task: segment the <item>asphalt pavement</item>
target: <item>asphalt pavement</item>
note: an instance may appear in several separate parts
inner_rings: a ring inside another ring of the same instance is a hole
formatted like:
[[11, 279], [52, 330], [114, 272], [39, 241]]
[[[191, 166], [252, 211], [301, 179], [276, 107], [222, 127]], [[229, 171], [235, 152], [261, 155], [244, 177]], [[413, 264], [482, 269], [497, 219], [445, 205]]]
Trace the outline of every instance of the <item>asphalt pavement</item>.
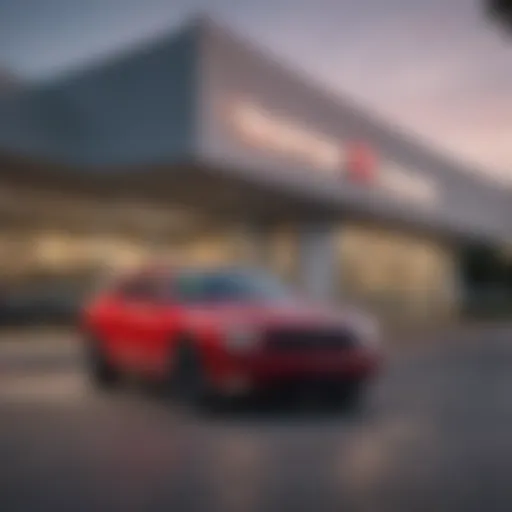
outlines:
[[367, 406], [360, 412], [327, 409], [318, 410], [312, 405], [282, 409], [254, 406], [217, 415], [187, 411], [136, 388], [105, 394], [93, 390], [84, 377], [76, 344], [50, 338], [33, 343], [21, 343], [14, 338], [0, 344], [0, 512], [172, 511], [283, 512], [291, 511], [438, 512], [509, 512], [512, 508], [512, 327], [486, 328], [435, 339], [409, 350], [391, 352], [386, 371], [370, 395]]

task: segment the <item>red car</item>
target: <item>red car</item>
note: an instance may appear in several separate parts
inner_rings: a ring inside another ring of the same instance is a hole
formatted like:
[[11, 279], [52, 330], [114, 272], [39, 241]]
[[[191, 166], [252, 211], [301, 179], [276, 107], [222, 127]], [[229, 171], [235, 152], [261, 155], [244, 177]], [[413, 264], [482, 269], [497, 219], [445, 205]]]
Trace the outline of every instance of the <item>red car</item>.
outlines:
[[114, 386], [126, 373], [160, 382], [180, 398], [195, 401], [206, 397], [237, 396], [255, 391], [276, 389], [289, 386], [310, 389], [325, 385], [325, 390], [358, 399], [362, 387], [377, 373], [380, 360], [378, 333], [375, 323], [361, 315], [335, 312], [300, 301], [278, 281], [249, 269], [192, 269], [143, 271], [124, 278], [96, 297], [85, 309], [82, 321], [88, 355], [88, 367], [95, 383], [103, 387]]

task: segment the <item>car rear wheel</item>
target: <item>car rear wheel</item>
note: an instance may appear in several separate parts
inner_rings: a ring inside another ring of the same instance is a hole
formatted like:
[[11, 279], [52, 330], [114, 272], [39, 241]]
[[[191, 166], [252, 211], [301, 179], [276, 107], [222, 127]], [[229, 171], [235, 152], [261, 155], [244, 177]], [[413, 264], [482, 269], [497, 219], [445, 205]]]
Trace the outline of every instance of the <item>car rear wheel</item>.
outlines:
[[86, 341], [87, 370], [92, 383], [97, 387], [103, 389], [111, 389], [119, 383], [120, 379], [120, 373], [108, 359], [104, 352], [103, 345], [98, 339], [90, 339]]

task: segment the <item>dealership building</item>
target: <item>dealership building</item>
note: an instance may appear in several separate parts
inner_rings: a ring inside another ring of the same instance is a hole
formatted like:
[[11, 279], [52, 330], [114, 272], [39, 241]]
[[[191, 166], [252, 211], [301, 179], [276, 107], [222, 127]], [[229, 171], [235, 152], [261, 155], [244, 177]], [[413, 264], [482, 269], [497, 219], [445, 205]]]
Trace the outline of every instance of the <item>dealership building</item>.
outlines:
[[172, 260], [191, 262], [248, 262], [263, 265], [318, 297], [346, 298], [415, 317], [453, 314], [459, 304], [461, 291], [460, 255], [469, 245], [483, 242], [499, 249], [510, 240], [512, 207], [508, 192], [491, 179], [439, 155], [353, 105], [325, 91], [216, 23], [201, 17], [178, 32], [72, 72], [53, 81], [9, 94], [0, 104], [0, 266], [4, 278], [93, 272], [105, 265], [134, 265], [157, 252]]

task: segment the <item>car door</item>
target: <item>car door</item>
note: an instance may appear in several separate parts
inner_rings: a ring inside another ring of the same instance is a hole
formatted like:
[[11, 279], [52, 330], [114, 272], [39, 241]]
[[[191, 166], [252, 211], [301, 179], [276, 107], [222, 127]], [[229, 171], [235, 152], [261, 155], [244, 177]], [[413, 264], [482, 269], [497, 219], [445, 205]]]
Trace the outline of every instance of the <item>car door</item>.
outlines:
[[145, 276], [137, 279], [130, 283], [123, 293], [121, 329], [123, 338], [124, 353], [123, 357], [125, 366], [138, 373], [152, 373], [158, 370], [166, 341], [168, 328], [167, 319], [167, 304], [161, 293], [161, 282], [157, 277]]

